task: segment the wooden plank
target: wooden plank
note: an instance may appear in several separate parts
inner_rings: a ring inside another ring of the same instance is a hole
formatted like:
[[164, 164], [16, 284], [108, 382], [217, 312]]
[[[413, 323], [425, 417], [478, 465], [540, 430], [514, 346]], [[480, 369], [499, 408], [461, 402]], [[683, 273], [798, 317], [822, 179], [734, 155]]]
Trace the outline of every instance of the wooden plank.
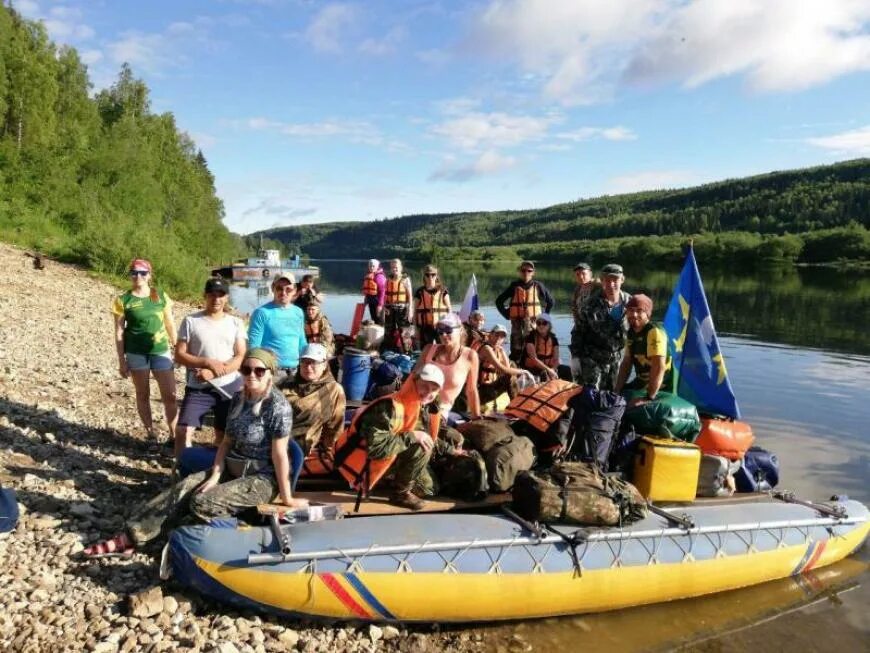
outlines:
[[[492, 509], [510, 501], [510, 493], [491, 494], [480, 501], [470, 502], [444, 497], [432, 497], [424, 499], [426, 505], [421, 511], [415, 511], [390, 504], [387, 495], [372, 495], [362, 501], [359, 512], [353, 513], [356, 501], [356, 493], [349, 490], [338, 490], [334, 491], [296, 491], [295, 497], [308, 499], [310, 504], [338, 504], [342, 506], [347, 517], [442, 512], [476, 509]], [[282, 514], [289, 509], [281, 504], [273, 503], [258, 505], [258, 512], [263, 515]]]

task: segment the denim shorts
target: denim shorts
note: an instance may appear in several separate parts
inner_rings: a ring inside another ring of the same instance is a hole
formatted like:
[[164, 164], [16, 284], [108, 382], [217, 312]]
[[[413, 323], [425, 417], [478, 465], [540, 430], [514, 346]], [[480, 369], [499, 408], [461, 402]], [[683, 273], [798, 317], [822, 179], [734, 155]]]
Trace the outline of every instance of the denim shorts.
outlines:
[[174, 363], [170, 353], [166, 352], [157, 354], [137, 354], [127, 352], [125, 356], [127, 363], [129, 369], [135, 371], [145, 370], [164, 371], [173, 369]]
[[216, 391], [212, 389], [199, 389], [186, 387], [179, 414], [178, 425], [199, 428], [203, 425], [203, 417], [212, 410], [214, 414], [214, 428], [221, 431], [225, 430], [231, 399], [225, 399]]

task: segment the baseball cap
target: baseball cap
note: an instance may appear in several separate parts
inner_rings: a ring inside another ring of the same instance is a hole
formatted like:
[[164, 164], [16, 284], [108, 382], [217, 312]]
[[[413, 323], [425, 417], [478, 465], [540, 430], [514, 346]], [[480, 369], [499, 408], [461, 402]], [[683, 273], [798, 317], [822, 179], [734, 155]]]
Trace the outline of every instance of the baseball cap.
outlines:
[[618, 275], [624, 275], [623, 267], [621, 265], [613, 263], [604, 265], [600, 273], [603, 275], [609, 275], [613, 276]]
[[528, 267], [535, 271], [535, 266], [533, 262], [531, 261], [525, 260], [520, 263], [519, 269], [521, 269], [525, 267]]
[[329, 359], [326, 349], [322, 344], [316, 343], [309, 343], [303, 350], [300, 356], [300, 359], [305, 359], [317, 362], [324, 362]]
[[287, 272], [283, 272], [273, 279], [272, 286], [275, 286], [279, 281], [284, 280], [288, 281], [290, 283], [295, 284], [296, 282], [295, 276], [291, 273]]
[[496, 324], [491, 328], [490, 333], [500, 333], [506, 335], [508, 334], [507, 330], [505, 326], [501, 324]]
[[462, 324], [461, 321], [457, 314], [453, 313], [449, 313], [438, 321], [436, 326], [447, 326], [453, 328], [457, 328], [463, 325]]
[[539, 315], [538, 315], [536, 319], [536, 321], [541, 321], [545, 322], [549, 324], [552, 324], [552, 320], [549, 314], [543, 313]]
[[207, 294], [219, 292], [228, 293], [229, 291], [228, 286], [222, 278], [217, 277], [213, 277], [206, 280], [204, 292]]
[[580, 262], [575, 265], [573, 269], [574, 271], [587, 270], [591, 270], [591, 266], [588, 263], [584, 262]]
[[376, 268], [380, 266], [380, 262], [376, 259], [371, 259], [368, 261], [368, 265], [372, 267]]
[[443, 387], [444, 381], [444, 375], [441, 369], [433, 363], [427, 363], [420, 368], [416, 375], [419, 379], [437, 384], [439, 387]]

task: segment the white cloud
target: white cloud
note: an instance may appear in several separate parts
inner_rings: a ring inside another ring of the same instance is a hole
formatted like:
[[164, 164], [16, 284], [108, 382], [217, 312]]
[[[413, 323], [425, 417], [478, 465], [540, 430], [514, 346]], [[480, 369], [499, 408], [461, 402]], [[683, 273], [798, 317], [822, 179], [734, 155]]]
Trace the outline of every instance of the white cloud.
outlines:
[[22, 2], [15, 2], [13, 7], [25, 17], [42, 21], [50, 36], [53, 40], [65, 43], [86, 41], [95, 37], [95, 31], [83, 21], [83, 13], [80, 9], [60, 4], [53, 6], [45, 11], [41, 9], [38, 3], [26, 0]]
[[577, 142], [599, 139], [614, 141], [620, 141], [637, 140], [637, 135], [631, 130], [623, 126], [605, 127], [584, 127], [570, 131], [557, 134], [557, 138]]
[[453, 158], [446, 159], [439, 168], [430, 175], [429, 181], [445, 181], [461, 183], [483, 176], [496, 174], [513, 167], [517, 164], [517, 159], [511, 156], [505, 156], [493, 150], [488, 150], [480, 155], [476, 160], [470, 163], [460, 164]]
[[126, 62], [136, 69], [152, 74], [157, 73], [166, 68], [176, 65], [178, 60], [174, 56], [167, 37], [165, 33], [144, 33], [136, 31], [128, 31], [122, 33], [120, 38], [109, 43], [106, 48], [109, 56], [114, 63], [118, 64]]
[[614, 194], [679, 187], [683, 187], [697, 182], [696, 176], [691, 172], [684, 170], [649, 170], [612, 177], [606, 184], [606, 192]]
[[305, 38], [318, 52], [333, 53], [339, 53], [343, 51], [346, 38], [345, 31], [354, 25], [357, 19], [357, 9], [349, 4], [333, 3], [325, 6], [317, 13], [305, 30]]
[[545, 136], [550, 126], [556, 122], [557, 118], [553, 116], [539, 117], [510, 115], [502, 112], [485, 113], [471, 112], [459, 117], [453, 118], [432, 127], [432, 133], [444, 137], [454, 146], [470, 150], [481, 148], [495, 148], [516, 146], [527, 141], [538, 140]]
[[90, 49], [79, 52], [81, 61], [86, 65], [92, 65], [102, 60], [104, 55], [100, 50]]
[[291, 204], [287, 204], [285, 198], [272, 196], [261, 199], [258, 203], [242, 212], [242, 218], [246, 218], [254, 216], [261, 216], [268, 217], [272, 219], [277, 218], [285, 223], [316, 214], [318, 209], [314, 207], [296, 207]]
[[870, 156], [870, 124], [864, 127], [827, 136], [809, 138], [805, 141], [812, 145], [829, 150], [837, 155], [846, 156]]
[[329, 119], [317, 122], [305, 123], [291, 123], [272, 120], [262, 117], [254, 117], [240, 122], [245, 127], [256, 130], [271, 130], [290, 137], [306, 139], [337, 137], [344, 137], [350, 142], [371, 145], [385, 145], [399, 147], [398, 143], [387, 143], [380, 131], [375, 125], [365, 121], [360, 121]]
[[359, 45], [358, 49], [361, 53], [373, 56], [385, 56], [394, 53], [405, 39], [407, 35], [407, 31], [402, 26], [391, 28], [381, 39], [367, 38]]
[[544, 96], [566, 104], [581, 104], [604, 100], [621, 84], [644, 85], [674, 81], [690, 88], [724, 76], [744, 75], [752, 88], [761, 91], [791, 91], [811, 87], [852, 72], [870, 70], [870, 3], [865, 0], [655, 0], [575, 0], [571, 2], [552, 2], [548, 0], [491, 0], [478, 17], [467, 46], [516, 63], [525, 72], [541, 77]]

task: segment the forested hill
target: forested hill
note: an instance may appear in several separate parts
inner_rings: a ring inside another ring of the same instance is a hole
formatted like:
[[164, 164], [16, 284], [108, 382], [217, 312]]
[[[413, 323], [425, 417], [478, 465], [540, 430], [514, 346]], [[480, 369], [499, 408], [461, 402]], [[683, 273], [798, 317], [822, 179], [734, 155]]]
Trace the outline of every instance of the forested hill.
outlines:
[[112, 275], [123, 275], [131, 258], [142, 255], [153, 261], [158, 283], [185, 294], [201, 293], [202, 281], [208, 262], [227, 261], [243, 252], [242, 242], [223, 225], [223, 205], [215, 194], [214, 180], [204, 157], [192, 140], [177, 128], [172, 113], [154, 114], [149, 109], [149, 89], [124, 65], [115, 85], [92, 96], [87, 70], [75, 49], [53, 45], [41, 23], [25, 20], [12, 9], [0, 5], [0, 239]]
[[529, 210], [451, 214], [417, 215], [365, 223], [348, 222], [311, 225], [267, 230], [262, 235], [301, 250], [313, 257], [422, 256], [428, 258], [527, 258], [560, 260], [586, 257], [601, 261], [615, 257], [629, 257], [657, 261], [680, 258], [680, 244], [692, 235], [697, 250], [709, 259], [736, 260], [778, 259], [817, 262], [841, 259], [868, 260], [870, 250], [870, 159], [859, 159], [826, 166], [773, 173], [713, 183], [689, 189], [657, 191], [600, 197]]

